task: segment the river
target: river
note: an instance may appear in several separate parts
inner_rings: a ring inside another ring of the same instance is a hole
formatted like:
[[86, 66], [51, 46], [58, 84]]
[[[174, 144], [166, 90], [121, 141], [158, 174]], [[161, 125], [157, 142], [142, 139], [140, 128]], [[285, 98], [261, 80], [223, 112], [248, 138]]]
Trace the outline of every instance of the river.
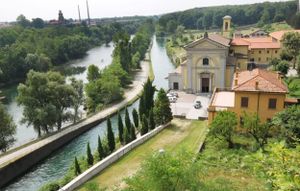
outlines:
[[[81, 156], [85, 156], [86, 152], [86, 145], [88, 141], [91, 146], [92, 151], [95, 151], [97, 146], [97, 139], [98, 135], [102, 136], [106, 134], [106, 120], [98, 125], [76, 138], [71, 142], [63, 147], [59, 150], [54, 153], [45, 160], [40, 163], [23, 176], [19, 178], [3, 190], [10, 191], [30, 191], [37, 190], [44, 184], [58, 179], [64, 176], [73, 161], [75, 156], [79, 157]], [[165, 43], [165, 39], [161, 38], [157, 38], [154, 36], [152, 49], [151, 52], [151, 59], [155, 78], [154, 82], [153, 82], [157, 89], [161, 88], [168, 89], [168, 83], [166, 79], [165, 79], [170, 71], [175, 70], [167, 55], [164, 47]], [[112, 126], [116, 136], [117, 136], [117, 117], [116, 115], [111, 118]], [[128, 108], [130, 115], [133, 108], [138, 108], [138, 100]], [[124, 111], [121, 112], [123, 118], [124, 120]], [[96, 54], [97, 52], [93, 53]]]
[[[37, 138], [37, 134], [31, 126], [27, 127], [27, 124], [21, 124], [20, 122], [22, 118], [23, 107], [18, 105], [16, 101], [17, 93], [17, 85], [13, 85], [8, 87], [1, 89], [2, 93], [6, 98], [4, 102], [4, 106], [5, 106], [8, 112], [12, 117], [14, 121], [17, 125], [16, 133], [13, 138], [17, 139], [12, 147], [16, 147], [22, 145], [31, 141]], [[71, 61], [64, 65], [66, 67], [87, 67], [92, 64], [97, 65], [101, 69], [110, 64], [112, 60], [111, 56], [114, 48], [112, 43], [110, 43], [109, 46], [104, 45], [102, 46], [93, 48], [89, 50], [84, 58]], [[70, 76], [82, 80], [86, 83], [87, 81], [86, 77], [87, 73], [87, 69], [84, 72]]]

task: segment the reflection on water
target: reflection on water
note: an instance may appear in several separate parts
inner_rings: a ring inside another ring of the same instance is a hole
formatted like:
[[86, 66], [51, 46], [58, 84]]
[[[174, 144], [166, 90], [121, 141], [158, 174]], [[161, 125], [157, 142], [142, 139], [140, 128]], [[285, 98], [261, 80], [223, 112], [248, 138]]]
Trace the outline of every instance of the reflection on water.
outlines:
[[[46, 159], [25, 175], [17, 180], [12, 184], [4, 189], [12, 191], [37, 190], [44, 184], [58, 179], [64, 176], [70, 165], [73, 161], [75, 156], [79, 157], [81, 156], [85, 156], [86, 150], [86, 146], [87, 142], [90, 142], [91, 148], [95, 152], [97, 145], [97, 136], [105, 137], [106, 131], [106, 120], [98, 125], [76, 138], [70, 143], [66, 145]], [[155, 77], [154, 84], [158, 89], [163, 88], [167, 89], [168, 85], [167, 80], [164, 78], [167, 77], [168, 73], [175, 68], [169, 60], [164, 47], [164, 38], [156, 38], [154, 37], [152, 50], [151, 51], [151, 58]], [[113, 130], [117, 138], [117, 116], [113, 116], [111, 119]], [[128, 108], [130, 115], [133, 109], [138, 107], [138, 101], [137, 101]], [[124, 111], [121, 111], [122, 117], [124, 120]]]

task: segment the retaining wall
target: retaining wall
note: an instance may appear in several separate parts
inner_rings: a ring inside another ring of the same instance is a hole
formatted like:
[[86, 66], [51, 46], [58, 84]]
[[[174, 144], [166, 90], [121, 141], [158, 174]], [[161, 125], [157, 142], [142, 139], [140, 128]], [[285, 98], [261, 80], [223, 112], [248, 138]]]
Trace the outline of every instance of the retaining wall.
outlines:
[[132, 142], [121, 148], [116, 151], [90, 168], [74, 179], [58, 191], [71, 191], [78, 187], [102, 171], [110, 165], [119, 159], [130, 151], [136, 147], [140, 145], [160, 132], [166, 127], [170, 124], [165, 124], [167, 125], [160, 126], [144, 135], [138, 138]]

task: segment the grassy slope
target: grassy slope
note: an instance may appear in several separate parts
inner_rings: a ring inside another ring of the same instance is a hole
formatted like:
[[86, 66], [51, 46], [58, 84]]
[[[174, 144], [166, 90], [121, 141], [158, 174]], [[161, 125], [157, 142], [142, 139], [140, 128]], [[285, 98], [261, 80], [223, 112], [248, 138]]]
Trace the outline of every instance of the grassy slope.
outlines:
[[168, 151], [175, 152], [183, 148], [188, 149], [192, 151], [197, 151], [200, 144], [204, 140], [207, 128], [206, 126], [206, 122], [196, 121], [191, 121], [175, 119], [169, 127], [164, 130], [159, 134], [153, 138], [137, 148], [132, 151], [124, 157], [110, 167], [81, 187], [80, 190], [87, 190], [86, 187], [87, 184], [95, 183], [100, 185], [102, 187], [106, 187], [114, 185], [113, 187], [119, 186], [123, 179], [131, 175], [137, 171], [140, 165], [143, 160], [154, 152], [162, 148]]

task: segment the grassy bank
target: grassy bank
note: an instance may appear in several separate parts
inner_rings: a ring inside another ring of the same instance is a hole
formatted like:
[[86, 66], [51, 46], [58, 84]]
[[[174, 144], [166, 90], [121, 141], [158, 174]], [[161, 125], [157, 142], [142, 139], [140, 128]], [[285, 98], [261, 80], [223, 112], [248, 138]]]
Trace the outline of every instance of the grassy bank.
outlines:
[[142, 161], [146, 158], [152, 154], [162, 148], [168, 151], [176, 152], [184, 148], [185, 149], [195, 152], [197, 152], [199, 146], [204, 140], [207, 131], [206, 122], [200, 121], [193, 121], [174, 119], [171, 125], [164, 130], [153, 138], [137, 148], [132, 151], [127, 155], [95, 177], [91, 180], [84, 184], [79, 190], [86, 191], [97, 189], [99, 187], [113, 189], [118, 189], [124, 185], [123, 180], [124, 178], [133, 174], [137, 171], [140, 166]]

